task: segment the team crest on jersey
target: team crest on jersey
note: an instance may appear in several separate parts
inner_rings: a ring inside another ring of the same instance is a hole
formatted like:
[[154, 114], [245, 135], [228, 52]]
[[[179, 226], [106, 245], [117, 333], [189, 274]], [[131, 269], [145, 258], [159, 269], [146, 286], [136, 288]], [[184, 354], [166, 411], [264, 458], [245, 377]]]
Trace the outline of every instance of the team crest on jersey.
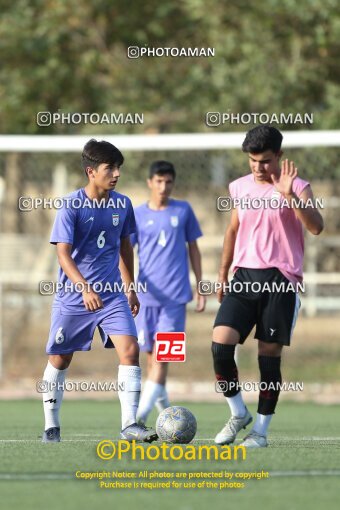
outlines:
[[173, 227], [177, 227], [179, 223], [178, 216], [171, 216], [170, 218], [171, 226]]
[[64, 339], [63, 329], [61, 326], [57, 331], [55, 337], [55, 341], [58, 345], [59, 344], [63, 343], [65, 338]]
[[118, 226], [119, 224], [119, 214], [112, 214], [112, 220], [113, 226]]

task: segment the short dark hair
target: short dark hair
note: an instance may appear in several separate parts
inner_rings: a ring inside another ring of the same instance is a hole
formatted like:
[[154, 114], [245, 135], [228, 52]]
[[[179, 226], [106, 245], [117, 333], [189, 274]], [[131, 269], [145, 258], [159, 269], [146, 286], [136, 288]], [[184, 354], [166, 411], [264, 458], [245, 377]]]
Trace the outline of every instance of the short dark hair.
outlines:
[[98, 141], [94, 139], [90, 139], [85, 145], [83, 149], [82, 156], [82, 165], [85, 172], [87, 167], [91, 167], [96, 169], [99, 165], [105, 163], [111, 166], [118, 165], [116, 166], [120, 166], [124, 163], [124, 158], [121, 152], [115, 146], [110, 143], [106, 141]]
[[161, 160], [152, 163], [150, 167], [149, 174], [149, 178], [152, 179], [154, 175], [160, 175], [162, 176], [168, 174], [172, 175], [172, 176], [175, 181], [176, 176], [176, 172], [173, 164], [169, 162]]
[[252, 129], [247, 133], [244, 141], [242, 145], [242, 152], [257, 154], [270, 150], [277, 154], [280, 151], [283, 137], [279, 130], [271, 126], [265, 125], [261, 125]]

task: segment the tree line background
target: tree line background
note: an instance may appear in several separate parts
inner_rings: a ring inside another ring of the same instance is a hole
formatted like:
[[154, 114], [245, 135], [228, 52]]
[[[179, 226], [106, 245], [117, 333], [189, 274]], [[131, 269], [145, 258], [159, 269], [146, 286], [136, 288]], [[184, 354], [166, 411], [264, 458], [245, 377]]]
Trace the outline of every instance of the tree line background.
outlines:
[[[139, 0], [129, 3], [123, 0], [16, 0], [0, 0], [0, 132], [15, 134], [78, 133], [93, 130], [93, 126], [76, 126], [57, 125], [41, 129], [35, 122], [37, 111], [88, 112], [144, 112], [145, 125], [95, 126], [96, 131], [115, 133], [150, 131], [164, 133], [209, 131], [203, 122], [206, 111], [261, 112], [314, 112], [314, 129], [335, 129], [339, 126], [340, 100], [339, 88], [340, 20], [338, 0], [262, 0], [255, 2], [240, 0], [185, 0], [177, 1]], [[138, 59], [127, 59], [127, 49], [130, 45], [156, 47], [215, 47], [215, 58], [146, 57]], [[244, 126], [226, 125], [219, 130], [243, 130]], [[300, 125], [290, 127], [300, 129]]]

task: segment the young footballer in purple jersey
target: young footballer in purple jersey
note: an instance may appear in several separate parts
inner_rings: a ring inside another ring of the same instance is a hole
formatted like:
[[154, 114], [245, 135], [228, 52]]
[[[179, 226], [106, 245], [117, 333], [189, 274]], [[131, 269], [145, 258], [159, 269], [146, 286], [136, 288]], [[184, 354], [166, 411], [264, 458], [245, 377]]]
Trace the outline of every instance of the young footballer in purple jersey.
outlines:
[[[50, 332], [46, 350], [49, 357], [43, 378], [48, 390], [42, 394], [45, 418], [45, 429], [42, 442], [60, 442], [60, 429], [59, 412], [63, 396], [65, 377], [75, 351], [90, 351], [95, 329], [98, 327], [105, 349], [115, 347], [119, 358], [118, 382], [122, 424], [121, 439], [150, 442], [157, 439], [157, 434], [144, 426], [136, 425], [136, 414], [140, 397], [141, 375], [136, 329], [133, 318], [139, 312], [139, 301], [131, 287], [134, 282], [133, 259], [133, 249], [130, 242], [130, 236], [136, 229], [134, 214], [130, 199], [115, 191], [124, 159], [120, 151], [110, 143], [92, 139], [85, 145], [82, 155], [82, 164], [88, 180], [87, 185], [65, 197], [63, 207], [57, 213], [50, 240], [56, 247], [59, 264], [59, 291], [53, 303]], [[124, 289], [129, 290], [125, 296]]]
[[[137, 232], [131, 236], [132, 245], [138, 244], [139, 266], [138, 282], [147, 286], [147, 292], [138, 294], [141, 305], [140, 313], [135, 319], [138, 335], [138, 340], [141, 350], [147, 352], [148, 360], [148, 371], [137, 414], [138, 423], [144, 424], [154, 405], [160, 411], [170, 406], [166, 389], [166, 381], [168, 364], [164, 362], [156, 362], [154, 352], [154, 337], [157, 332], [183, 332], [185, 328], [186, 304], [193, 298], [189, 278], [188, 253], [197, 284], [201, 279], [201, 256], [196, 241], [202, 234], [199, 224], [189, 203], [170, 198], [174, 186], [176, 174], [173, 164], [165, 161], [156, 161], [151, 166], [147, 183], [150, 190], [150, 200], [135, 209]], [[205, 298], [196, 291], [196, 311], [201, 312], [205, 309]]]
[[[258, 342], [258, 363], [261, 379], [256, 421], [241, 445], [251, 448], [267, 447], [267, 431], [277, 405], [281, 383], [281, 354], [284, 346], [289, 346], [300, 303], [296, 290], [298, 282], [302, 282], [304, 246], [303, 228], [317, 236], [323, 229], [323, 219], [313, 203], [313, 195], [310, 184], [298, 176], [294, 161], [283, 160], [280, 169], [282, 134], [274, 127], [261, 125], [248, 132], [242, 146], [243, 152], [248, 153], [250, 173], [230, 183], [229, 189], [236, 206], [232, 211], [230, 224], [226, 229], [219, 275], [221, 286], [218, 296], [221, 305], [214, 324], [212, 351], [215, 375], [231, 412], [231, 417], [215, 438], [215, 442], [220, 445], [232, 443], [240, 431], [252, 421], [252, 417], [244, 403], [238, 379], [238, 370], [235, 361], [235, 347], [237, 343], [243, 344], [252, 329], [256, 325], [255, 337]], [[231, 267], [235, 275], [224, 298], [223, 285], [228, 284], [228, 272]]]

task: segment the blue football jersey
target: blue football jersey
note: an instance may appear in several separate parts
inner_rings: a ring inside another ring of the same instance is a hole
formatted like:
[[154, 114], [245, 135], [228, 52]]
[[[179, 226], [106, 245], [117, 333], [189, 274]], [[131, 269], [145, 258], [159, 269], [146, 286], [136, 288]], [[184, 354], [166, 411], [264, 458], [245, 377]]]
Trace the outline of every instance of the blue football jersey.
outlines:
[[[66, 196], [64, 200], [64, 206], [57, 212], [50, 239], [51, 244], [64, 243], [72, 244], [72, 251], [71, 255], [79, 270], [88, 283], [101, 285], [106, 290], [99, 293], [103, 301], [104, 305], [123, 291], [113, 292], [109, 290], [110, 286], [115, 290], [121, 283], [121, 278], [119, 267], [120, 239], [128, 236], [136, 231], [136, 227], [134, 213], [130, 199], [123, 195], [114, 191], [110, 191], [108, 205], [96, 206], [95, 201], [91, 201], [85, 193], [84, 189], [79, 189]], [[72, 283], [60, 267], [58, 282], [64, 286], [56, 295], [55, 304], [61, 304], [66, 308], [73, 310], [86, 311], [83, 302], [81, 292], [67, 290], [72, 288]]]
[[168, 303], [185, 304], [193, 298], [189, 278], [189, 270], [188, 255], [186, 243], [194, 241], [203, 234], [189, 202], [170, 199], [167, 207], [162, 210], [151, 210], [146, 203], [135, 209], [137, 232], [131, 236], [132, 245], [138, 244], [139, 266], [138, 281], [147, 287], [147, 292], [138, 293], [141, 303], [150, 306], [159, 306]]

